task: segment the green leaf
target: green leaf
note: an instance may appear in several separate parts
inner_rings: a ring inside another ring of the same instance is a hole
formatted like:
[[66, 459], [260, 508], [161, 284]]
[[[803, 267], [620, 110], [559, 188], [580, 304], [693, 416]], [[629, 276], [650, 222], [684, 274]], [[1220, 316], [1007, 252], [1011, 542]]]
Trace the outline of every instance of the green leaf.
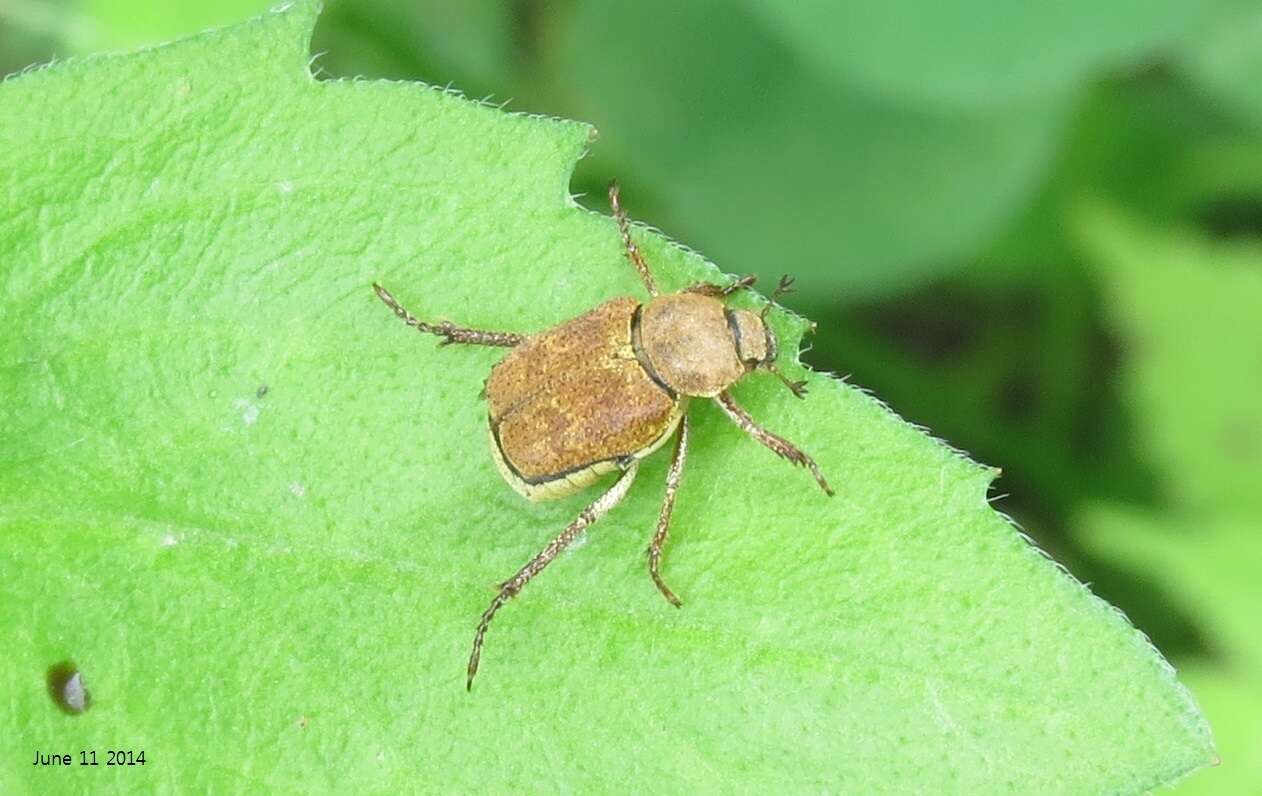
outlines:
[[[736, 269], [774, 279], [785, 271], [796, 274], [809, 294], [848, 302], [888, 293], [948, 271], [982, 248], [1014, 215], [1039, 182], [1056, 146], [1072, 98], [1060, 96], [1031, 103], [964, 110], [928, 107], [860, 90], [819, 68], [757, 15], [736, 4], [717, 2], [672, 3], [661, 0], [610, 5], [600, 0], [581, 2], [559, 48], [560, 73], [577, 112], [595, 120], [601, 131], [601, 145], [656, 187], [686, 240]], [[836, 10], [830, 25], [844, 24]]]
[[[371, 294], [380, 279], [417, 313], [495, 329], [535, 331], [638, 286], [609, 219], [575, 207], [565, 187], [590, 131], [580, 124], [503, 113], [437, 90], [400, 84], [313, 81], [307, 70], [311, 3], [235, 27], [133, 55], [72, 60], [0, 85], [0, 168], [9, 211], [0, 218], [5, 330], [0, 353], [0, 669], [8, 707], [0, 716], [0, 790], [47, 792], [79, 774], [29, 765], [33, 751], [143, 749], [145, 768], [90, 771], [98, 787], [120, 790], [412, 791], [603, 790], [631, 780], [660, 790], [1141, 792], [1207, 763], [1213, 755], [1206, 726], [1165, 662], [1125, 620], [1033, 549], [984, 499], [993, 474], [926, 436], [859, 390], [811, 373], [812, 396], [800, 403], [771, 377], [753, 377], [736, 392], [756, 416], [813, 452], [839, 489], [834, 500], [701, 404], [664, 573], [686, 603], [674, 611], [650, 584], [642, 552], [658, 512], [665, 462], [654, 456], [627, 500], [499, 615], [472, 695], [464, 692], [464, 666], [474, 624], [491, 591], [597, 494], [528, 505], [500, 481], [487, 449], [479, 388], [500, 351], [441, 347], [403, 327]], [[666, 287], [720, 275], [698, 256], [645, 232], [640, 242]], [[66, 661], [82, 671], [93, 705], [77, 717], [56, 709], [45, 672]], [[775, 313], [786, 353], [796, 351], [804, 322]]]
[[1256, 487], [1262, 480], [1262, 408], [1255, 399], [1262, 388], [1262, 330], [1257, 321], [1262, 305], [1262, 241], [1216, 242], [1182, 231], [1169, 232], [1143, 226], [1104, 206], [1093, 206], [1081, 211], [1078, 228], [1113, 304], [1116, 322], [1133, 352], [1125, 369], [1138, 429], [1154, 467], [1164, 478], [1175, 505], [1165, 516], [1105, 505], [1087, 507], [1080, 521], [1081, 537], [1089, 548], [1155, 580], [1203, 624], [1213, 658], [1186, 661], [1185, 678], [1213, 720], [1223, 757], [1221, 768], [1190, 780], [1181, 793], [1253, 794], [1262, 778], [1262, 733], [1256, 717], [1262, 706], [1262, 639], [1256, 631], [1262, 591], [1256, 574], [1262, 569], [1262, 505]]

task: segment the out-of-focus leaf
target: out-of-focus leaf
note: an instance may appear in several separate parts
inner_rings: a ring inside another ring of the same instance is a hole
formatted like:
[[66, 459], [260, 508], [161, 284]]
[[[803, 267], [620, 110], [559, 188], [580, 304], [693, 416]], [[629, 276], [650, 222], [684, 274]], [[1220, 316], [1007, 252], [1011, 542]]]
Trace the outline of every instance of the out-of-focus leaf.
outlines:
[[1044, 99], [1065, 93], [1103, 68], [1123, 65], [1184, 40], [1189, 31], [1197, 31], [1230, 1], [1185, 0], [1062, 0], [1058, 2], [1009, 2], [1005, 0], [955, 0], [951, 2], [925, 2], [921, 0], [886, 0], [882, 2], [744, 0], [811, 62], [869, 93], [921, 103], [992, 107], [997, 104]]
[[1068, 104], [1065, 98], [963, 113], [925, 109], [860, 91], [817, 68], [744, 7], [717, 1], [673, 3], [660, 0], [612, 5], [589, 0], [581, 2], [562, 48], [560, 74], [569, 81], [577, 112], [594, 119], [602, 131], [602, 145], [659, 189], [672, 227], [690, 244], [706, 249], [732, 268], [770, 278], [792, 271], [812, 297], [849, 301], [890, 291], [957, 266], [1008, 222], [1040, 179], [1054, 148]]
[[1183, 510], [1222, 516], [1262, 517], [1262, 344], [1262, 241], [1209, 242], [1189, 234], [1159, 234], [1138, 227], [1097, 208], [1084, 214], [1081, 230], [1091, 257], [1103, 265], [1098, 269], [1114, 308], [1114, 316], [1134, 352], [1126, 367], [1130, 395], [1139, 418], [1135, 431]]
[[81, 32], [83, 21], [67, 12], [66, 3], [59, 0], [49, 0], [49, 2], [0, 2], [0, 78], [37, 64], [41, 64], [65, 54], [64, 42]]
[[1223, 759], [1221, 768], [1190, 780], [1179, 792], [1253, 795], [1262, 779], [1262, 636], [1257, 629], [1262, 603], [1262, 527], [1262, 423], [1262, 307], [1262, 241], [1210, 241], [1189, 233], [1150, 230], [1096, 204], [1080, 215], [1081, 235], [1114, 306], [1114, 317], [1132, 352], [1125, 369], [1141, 442], [1166, 481], [1175, 504], [1170, 514], [1161, 516], [1097, 505], [1083, 513], [1081, 538], [1092, 549], [1158, 581], [1204, 624], [1213, 657], [1188, 661], [1186, 677], [1214, 723]]
[[86, 23], [83, 33], [68, 43], [77, 50], [87, 52], [104, 49], [120, 49], [169, 41], [207, 28], [225, 25], [265, 10], [270, 6], [283, 6], [283, 0], [215, 0], [211, 2], [192, 2], [177, 0], [79, 0], [72, 5]]
[[[1026, 276], [1031, 271], [1067, 273], [1081, 271], [1081, 251], [1074, 236], [1074, 213], [1085, 199], [1109, 201], [1152, 223], [1171, 223], [1189, 220], [1193, 211], [1203, 203], [1240, 184], [1242, 148], [1231, 160], [1209, 160], [1200, 153], [1211, 142], [1233, 137], [1233, 124], [1205, 99], [1177, 81], [1156, 77], [1101, 82], [1090, 90], [1067, 133], [1065, 143], [1045, 185], [1015, 221], [980, 259], [987, 282], [1014, 280], [1019, 283], [1042, 280], [1043, 275]], [[1260, 151], [1256, 139], [1249, 142], [1255, 162]]]
[[324, 54], [317, 63], [333, 75], [396, 79], [422, 79], [445, 84], [450, 82], [464, 94], [475, 97], [494, 95], [505, 101], [514, 96], [521, 82], [519, 50], [527, 44], [514, 40], [525, 32], [518, 29], [514, 4], [496, 0], [414, 0], [405, 3], [394, 0], [356, 0], [331, 3], [317, 26], [313, 46], [316, 51]]
[[1206, 34], [1189, 42], [1180, 63], [1181, 71], [1223, 105], [1258, 125], [1262, 125], [1262, 6], [1250, 1], [1241, 13], [1225, 17]]
[[[1217, 662], [1225, 669], [1251, 675], [1255, 690], [1262, 696], [1262, 639], [1257, 629], [1258, 610], [1262, 603], [1262, 589], [1257, 576], [1262, 570], [1262, 544], [1257, 541], [1262, 532], [1262, 523], [1253, 518], [1237, 520], [1201, 520], [1204, 514], [1188, 520], [1176, 516], [1154, 518], [1138, 510], [1099, 505], [1085, 512], [1084, 524], [1090, 531], [1092, 548], [1147, 572], [1172, 586], [1181, 601], [1196, 608], [1196, 615], [1206, 623]], [[1262, 740], [1262, 722], [1258, 725], [1258, 737]], [[1254, 761], [1262, 772], [1262, 757]]]
[[[499, 351], [439, 347], [407, 330], [373, 297], [368, 283], [381, 278], [419, 313], [529, 332], [638, 287], [611, 223], [568, 202], [566, 180], [590, 133], [584, 125], [509, 115], [416, 85], [313, 81], [306, 69], [314, 6], [303, 2], [287, 12], [137, 55], [79, 59], [0, 85], [0, 180], [13, 212], [0, 218], [6, 335], [0, 339], [0, 675], [0, 761], [25, 761], [33, 749], [144, 748], [147, 767], [86, 772], [101, 789], [210, 791], [510, 791], [529, 781], [586, 793], [633, 781], [669, 790], [1141, 792], [1206, 763], [1212, 754], [1205, 724], [1158, 654], [1120, 617], [1031, 548], [985, 501], [992, 473], [928, 438], [860, 391], [813, 373], [805, 404], [764, 373], [737, 390], [755, 414], [811, 450], [839, 487], [833, 501], [706, 406], [696, 406], [695, 446], [684, 477], [666, 574], [688, 603], [681, 613], [664, 604], [647, 577], [641, 552], [658, 511], [664, 456], [647, 463], [631, 497], [500, 616], [473, 695], [462, 688], [469, 633], [494, 581], [511, 572], [594, 496], [528, 505], [501, 483], [486, 447], [481, 384]], [[669, 288], [719, 273], [698, 258], [643, 232], [639, 241]], [[63, 715], [49, 699], [43, 673], [65, 659], [83, 671], [94, 706], [81, 716]], [[3, 763], [0, 791], [63, 788], [67, 771]], [[789, 370], [804, 322], [776, 314]]]
[[1082, 539], [1094, 553], [1108, 557], [1157, 582], [1174, 595], [1180, 606], [1206, 624], [1215, 657], [1179, 662], [1180, 679], [1189, 685], [1212, 723], [1222, 765], [1194, 776], [1177, 789], [1178, 796], [1254, 796], [1262, 779], [1262, 636], [1258, 631], [1258, 617], [1262, 607], [1262, 588], [1257, 574], [1262, 570], [1262, 521], [1219, 521], [1202, 514], [1184, 521], [1112, 506], [1092, 506], [1079, 518]]

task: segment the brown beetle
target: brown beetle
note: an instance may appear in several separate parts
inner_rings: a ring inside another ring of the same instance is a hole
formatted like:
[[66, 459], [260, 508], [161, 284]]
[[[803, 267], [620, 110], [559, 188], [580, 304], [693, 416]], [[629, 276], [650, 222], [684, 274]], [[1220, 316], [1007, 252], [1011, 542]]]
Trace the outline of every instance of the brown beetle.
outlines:
[[[456, 343], [508, 347], [514, 349], [493, 368], [486, 384], [492, 452], [501, 474], [514, 489], [531, 501], [558, 499], [595, 483], [601, 475], [620, 470], [623, 474], [558, 536], [507, 581], [481, 617], [468, 665], [468, 689], [477, 671], [485, 633], [496, 612], [588, 527], [623, 500], [636, 475], [639, 461], [659, 448], [674, 434], [676, 443], [658, 523], [647, 552], [651, 578], [666, 599], [678, 608], [682, 603], [660, 577], [660, 562], [688, 445], [687, 399], [710, 398], [745, 432], [783, 458], [808, 468], [828, 496], [834, 494], [813, 459], [790, 442], [760, 427], [730, 394], [729, 387], [759, 367], [776, 375], [799, 397], [804, 397], [804, 382], [791, 382], [776, 369], [777, 339], [765, 320], [770, 305], [760, 314], [725, 307], [724, 298], [755, 281], [748, 276], [726, 286], [702, 283], [662, 296], [648, 266], [633, 240], [615, 182], [608, 193], [628, 257], [652, 298], [646, 303], [632, 297], [616, 297], [580, 316], [534, 335], [466, 329], [447, 322], [432, 324], [414, 318], [379, 283], [373, 286], [380, 299], [410, 327], [445, 338], [442, 345]], [[792, 280], [783, 277], [773, 297], [788, 291]]]

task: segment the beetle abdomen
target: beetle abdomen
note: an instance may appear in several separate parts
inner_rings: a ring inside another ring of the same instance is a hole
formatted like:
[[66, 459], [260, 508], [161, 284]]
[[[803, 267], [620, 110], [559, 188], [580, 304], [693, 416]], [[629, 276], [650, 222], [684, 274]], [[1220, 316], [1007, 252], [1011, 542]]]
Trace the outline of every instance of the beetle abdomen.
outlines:
[[631, 344], [631, 322], [639, 303], [625, 296], [610, 301], [574, 319], [533, 336], [509, 353], [491, 372], [486, 389], [494, 454], [506, 481], [531, 501], [558, 498], [593, 483], [600, 475], [648, 453], [663, 442], [679, 421], [679, 401], [651, 379], [638, 361]]

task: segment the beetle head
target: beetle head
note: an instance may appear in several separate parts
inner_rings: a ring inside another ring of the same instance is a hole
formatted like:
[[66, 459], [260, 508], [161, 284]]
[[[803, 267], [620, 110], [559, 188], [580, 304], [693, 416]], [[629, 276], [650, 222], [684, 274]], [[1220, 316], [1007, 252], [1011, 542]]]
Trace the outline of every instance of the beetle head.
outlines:
[[750, 370], [774, 362], [778, 349], [776, 337], [762, 316], [743, 309], [729, 310], [729, 323], [732, 329], [738, 355], [743, 364]]
[[748, 371], [761, 368], [776, 376], [799, 398], [805, 397], [807, 382], [790, 380], [777, 368], [776, 361], [778, 354], [778, 340], [770, 325], [765, 322], [766, 312], [759, 314], [737, 309], [729, 311], [729, 324], [732, 329], [738, 354]]

